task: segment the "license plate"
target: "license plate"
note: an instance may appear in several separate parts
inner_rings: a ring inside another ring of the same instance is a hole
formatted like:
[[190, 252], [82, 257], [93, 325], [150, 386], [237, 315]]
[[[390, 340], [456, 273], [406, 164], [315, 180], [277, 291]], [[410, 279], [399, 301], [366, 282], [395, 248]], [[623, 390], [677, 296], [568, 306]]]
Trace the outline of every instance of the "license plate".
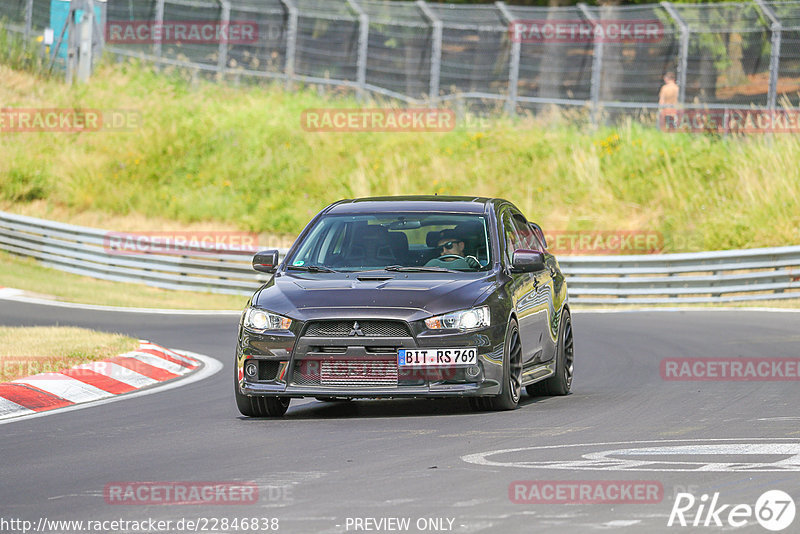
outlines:
[[398, 349], [398, 366], [440, 366], [471, 365], [477, 363], [477, 348], [471, 347], [464, 348], [446, 348], [424, 349]]

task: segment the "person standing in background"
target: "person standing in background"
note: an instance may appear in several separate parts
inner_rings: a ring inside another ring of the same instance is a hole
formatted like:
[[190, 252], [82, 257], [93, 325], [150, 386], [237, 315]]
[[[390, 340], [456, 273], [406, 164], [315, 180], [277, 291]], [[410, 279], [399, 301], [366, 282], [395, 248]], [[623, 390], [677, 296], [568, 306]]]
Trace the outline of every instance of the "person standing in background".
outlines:
[[675, 74], [672, 72], [667, 72], [663, 78], [664, 83], [659, 92], [659, 124], [662, 130], [666, 128], [676, 128], [678, 119], [676, 107], [679, 99], [679, 87], [675, 80]]

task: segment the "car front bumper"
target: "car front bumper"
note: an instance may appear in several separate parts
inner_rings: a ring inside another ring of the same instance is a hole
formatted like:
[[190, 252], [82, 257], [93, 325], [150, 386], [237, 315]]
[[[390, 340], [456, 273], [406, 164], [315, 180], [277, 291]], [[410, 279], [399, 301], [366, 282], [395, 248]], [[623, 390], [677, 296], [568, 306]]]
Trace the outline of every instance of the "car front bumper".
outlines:
[[[416, 333], [405, 337], [296, 337], [293, 333], [271, 334], [256, 333], [243, 330], [240, 335], [236, 360], [239, 391], [248, 396], [368, 398], [433, 398], [495, 396], [501, 393], [503, 370], [502, 366], [505, 328], [500, 325], [464, 333], [434, 334], [427, 332]], [[428, 349], [476, 347], [478, 351], [477, 364], [479, 372], [475, 375], [475, 367], [468, 374], [466, 365], [452, 366], [407, 368], [397, 366], [397, 349]], [[325, 384], [324, 366], [330, 367], [343, 366], [366, 367], [366, 378], [343, 380], [335, 385]], [[387, 374], [376, 377], [392, 383], [371, 383], [369, 370], [372, 366]], [[244, 365], [254, 361], [258, 369], [257, 377], [247, 376]]]

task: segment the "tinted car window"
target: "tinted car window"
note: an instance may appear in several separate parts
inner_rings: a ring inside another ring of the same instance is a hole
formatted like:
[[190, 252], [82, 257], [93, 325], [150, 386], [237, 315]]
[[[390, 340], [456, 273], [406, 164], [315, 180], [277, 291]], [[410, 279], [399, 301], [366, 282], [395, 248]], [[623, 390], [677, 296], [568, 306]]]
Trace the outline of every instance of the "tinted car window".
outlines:
[[543, 251], [543, 247], [527, 220], [520, 214], [514, 214], [513, 218], [512, 218], [516, 232], [519, 237], [520, 248]]
[[513, 221], [511, 211], [507, 210], [502, 214], [503, 233], [505, 241], [505, 255], [508, 265], [511, 265], [513, 252], [518, 249], [525, 248], [522, 243], [521, 237]]
[[487, 221], [483, 215], [435, 213], [382, 213], [367, 215], [328, 215], [319, 219], [287, 262], [288, 266], [322, 266], [341, 271], [356, 271], [382, 268], [394, 265], [405, 267], [421, 267], [444, 254], [444, 250], [437, 246], [442, 235], [450, 236], [445, 241], [458, 241], [464, 244], [460, 254], [466, 261], [455, 261], [447, 268], [465, 271], [480, 271], [489, 269], [492, 259]]

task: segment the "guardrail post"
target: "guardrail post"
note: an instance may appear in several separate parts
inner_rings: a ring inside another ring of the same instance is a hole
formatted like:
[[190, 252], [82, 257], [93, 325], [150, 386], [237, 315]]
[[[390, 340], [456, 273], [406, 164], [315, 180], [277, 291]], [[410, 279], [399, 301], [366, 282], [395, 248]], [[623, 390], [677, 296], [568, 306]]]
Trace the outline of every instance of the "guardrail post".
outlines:
[[[164, 6], [165, 0], [157, 0], [155, 10], [155, 18], [154, 22], [156, 27], [160, 30], [163, 28], [164, 18]], [[160, 60], [162, 57], [162, 45], [163, 31], [157, 31], [153, 46], [153, 54]]]
[[677, 67], [677, 82], [679, 86], [679, 102], [682, 106], [685, 102], [686, 85], [688, 60], [688, 50], [690, 35], [690, 30], [687, 24], [680, 15], [671, 3], [663, 0], [660, 4], [679, 26], [681, 34], [680, 42], [679, 61]]
[[83, 10], [80, 22], [77, 28], [78, 34], [77, 44], [79, 51], [77, 69], [78, 80], [84, 83], [88, 81], [92, 74], [94, 43], [94, 33], [96, 25], [95, 19], [94, 0], [83, 0], [82, 9]]
[[516, 108], [518, 92], [519, 70], [521, 51], [521, 42], [514, 37], [513, 24], [515, 20], [504, 1], [497, 1], [495, 4], [502, 16], [505, 22], [509, 25], [509, 29], [508, 33], [511, 41], [508, 88], [507, 112], [512, 115], [516, 114]]
[[280, 0], [287, 11], [288, 17], [287, 37], [286, 48], [285, 72], [286, 78], [286, 88], [290, 89], [295, 75], [296, 47], [297, 43], [298, 23], [298, 10], [293, 0]]
[[347, 0], [348, 4], [351, 8], [359, 17], [359, 32], [358, 47], [357, 70], [358, 98], [362, 100], [365, 98], [366, 74], [369, 32], [369, 17], [360, 5], [354, 0]]
[[222, 30], [220, 33], [219, 53], [217, 69], [220, 75], [223, 76], [227, 65], [228, 49], [228, 41], [230, 37], [230, 15], [231, 5], [229, 0], [219, 0], [221, 7], [221, 13], [220, 22]]
[[771, 48], [769, 68], [770, 75], [769, 77], [768, 100], [767, 106], [771, 110], [776, 109], [777, 91], [777, 85], [779, 72], [781, 41], [783, 27], [775, 12], [766, 4], [764, 0], [755, 0], [759, 7], [771, 22]]
[[32, 32], [33, 0], [27, 0], [25, 8], [25, 18], [24, 41], [24, 45], [26, 50], [30, 43]]
[[429, 99], [433, 102], [439, 99], [439, 93], [442, 51], [443, 26], [442, 22], [424, 0], [417, 0], [416, 3], [422, 12], [432, 25], [433, 33], [431, 56], [431, 62], [429, 92]]
[[[593, 33], [593, 53], [591, 78], [590, 97], [592, 105], [592, 123], [595, 127], [598, 123], [599, 107], [599, 97], [602, 72], [603, 42], [594, 38]], [[593, 28], [597, 25], [596, 17], [589, 11], [587, 5], [583, 3], [578, 3], [577, 5], [583, 15], [591, 24]]]

